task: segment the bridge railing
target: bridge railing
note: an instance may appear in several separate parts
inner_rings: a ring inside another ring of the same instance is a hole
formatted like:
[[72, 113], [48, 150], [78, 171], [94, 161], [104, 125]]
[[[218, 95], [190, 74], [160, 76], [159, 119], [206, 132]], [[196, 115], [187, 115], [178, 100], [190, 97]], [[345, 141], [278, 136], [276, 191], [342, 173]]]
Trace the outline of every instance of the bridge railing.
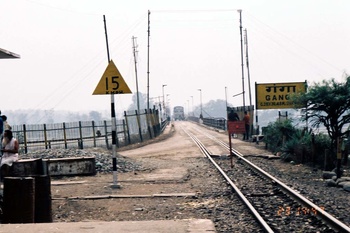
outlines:
[[[88, 121], [68, 122], [49, 124], [33, 124], [13, 125], [12, 129], [14, 136], [19, 142], [20, 148], [20, 152], [25, 154], [32, 151], [38, 150], [60, 148], [77, 148], [82, 149], [85, 147], [104, 147], [111, 148], [112, 142], [112, 126], [111, 121], [103, 120], [105, 121]], [[154, 110], [144, 110], [144, 113], [132, 112], [124, 112], [124, 119], [116, 120], [116, 132], [117, 136], [116, 145], [118, 148], [128, 145], [145, 141], [158, 136], [162, 133], [168, 123], [167, 120], [160, 122], [158, 111]]]
[[203, 123], [203, 124], [208, 126], [211, 127], [223, 130], [227, 130], [227, 121], [226, 119], [221, 117], [215, 118], [214, 117], [208, 118], [204, 118], [200, 119], [199, 117], [192, 116], [188, 116], [187, 119], [188, 120], [199, 123]]
[[204, 124], [208, 126], [223, 130], [226, 130], [227, 128], [227, 122], [225, 118], [203, 118], [203, 124]]

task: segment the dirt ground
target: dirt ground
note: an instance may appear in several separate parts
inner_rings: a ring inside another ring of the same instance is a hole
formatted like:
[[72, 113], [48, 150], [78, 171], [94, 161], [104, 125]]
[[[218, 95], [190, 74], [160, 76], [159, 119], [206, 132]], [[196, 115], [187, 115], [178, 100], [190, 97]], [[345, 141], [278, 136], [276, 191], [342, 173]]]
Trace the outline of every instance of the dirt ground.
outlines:
[[[156, 193], [160, 193], [171, 192], [173, 184], [166, 185], [168, 181], [181, 180], [186, 174], [188, 167], [184, 166], [182, 161], [186, 158], [193, 157], [202, 157], [198, 148], [187, 136], [177, 130], [168, 128], [164, 135], [149, 142], [142, 144], [132, 145], [126, 148], [122, 148], [118, 150], [118, 154], [131, 160], [142, 164], [143, 170], [124, 173], [117, 173], [117, 183], [120, 188], [111, 188], [114, 181], [113, 174], [98, 174], [95, 176], [85, 176], [67, 177], [60, 179], [52, 180], [52, 197], [55, 198], [84, 196], [95, 195], [148, 195]], [[100, 147], [100, 150], [106, 150]], [[184, 192], [187, 187], [183, 188]]]
[[[206, 218], [193, 209], [198, 209], [198, 205], [210, 207], [215, 200], [197, 199], [193, 196], [213, 190], [223, 188], [215, 186], [220, 177], [209, 170], [209, 164], [196, 145], [182, 129], [190, 128], [192, 123], [184, 122], [176, 122], [174, 127], [168, 126], [163, 135], [149, 142], [134, 145], [124, 148], [118, 149], [118, 154], [124, 158], [142, 164], [142, 169], [124, 173], [118, 173], [115, 178], [112, 173], [93, 176], [83, 176], [58, 178], [53, 178], [51, 182], [52, 206], [53, 222], [97, 221], [150, 220], [185, 218]], [[239, 150], [244, 154], [251, 155], [266, 155], [271, 153], [264, 150], [263, 146], [236, 139], [233, 143], [239, 146]], [[297, 175], [310, 173], [310, 169], [305, 166], [294, 166], [285, 163], [275, 162], [278, 170], [291, 172]], [[212, 154], [228, 154], [225, 150], [212, 141], [204, 137], [200, 139], [205, 141]], [[222, 140], [228, 141], [227, 135], [223, 133], [216, 133]], [[204, 132], [213, 133], [213, 131], [203, 128]], [[112, 187], [115, 180], [119, 188]], [[101, 148], [98, 150], [105, 151], [105, 149]]]
[[[137, 196], [177, 194], [194, 195], [198, 190], [192, 188], [193, 184], [186, 181], [189, 172], [195, 164], [188, 161], [188, 159], [195, 158], [204, 158], [197, 147], [181, 129], [169, 126], [163, 135], [149, 142], [128, 146], [130, 147], [118, 149], [118, 155], [142, 164], [143, 170], [124, 173], [117, 173], [116, 179], [111, 173], [107, 174], [98, 174], [95, 176], [88, 176], [66, 177], [58, 179], [52, 178], [51, 184], [53, 221], [82, 221], [103, 220], [107, 221], [120, 220], [130, 220], [135, 212], [139, 211], [147, 206], [148, 209], [157, 207], [157, 201], [164, 202], [163, 198], [155, 201], [151, 198], [109, 198], [105, 196], [114, 196], [128, 195]], [[100, 196], [95, 199], [89, 200], [81, 200], [86, 196]], [[116, 183], [120, 188], [112, 187]]]

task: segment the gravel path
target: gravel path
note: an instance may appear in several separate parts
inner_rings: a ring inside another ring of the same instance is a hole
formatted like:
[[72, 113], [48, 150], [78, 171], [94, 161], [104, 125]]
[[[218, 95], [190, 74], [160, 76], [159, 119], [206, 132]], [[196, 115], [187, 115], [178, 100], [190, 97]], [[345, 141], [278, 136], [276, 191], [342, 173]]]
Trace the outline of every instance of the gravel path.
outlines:
[[[120, 184], [124, 187], [117, 191], [110, 188], [112, 160], [110, 151], [103, 148], [93, 148], [82, 150], [75, 149], [61, 150], [48, 150], [40, 151], [23, 156], [21, 158], [48, 158], [75, 157], [86, 157], [95, 156], [98, 173], [93, 177], [65, 177], [59, 179], [68, 182], [82, 181], [86, 183], [80, 185], [52, 186], [53, 207], [53, 217], [55, 222], [94, 221], [118, 221], [127, 220], [131, 221], [146, 220], [201, 218], [211, 219], [215, 224], [217, 232], [259, 232], [259, 227], [244, 210], [243, 204], [233, 201], [234, 196], [228, 186], [222, 183], [223, 179], [216, 173], [194, 144], [181, 129], [181, 127], [193, 127], [190, 122], [176, 122], [175, 127], [165, 131], [164, 135], [145, 144], [134, 145], [118, 150], [117, 160]], [[312, 169], [306, 166], [294, 165], [277, 160], [270, 160], [250, 156], [249, 158], [280, 179], [310, 198], [314, 202], [324, 206], [326, 210], [350, 226], [350, 217], [348, 213], [350, 208], [350, 193], [334, 187], [326, 187], [322, 177], [322, 171]], [[86, 200], [66, 200], [65, 197], [88, 195], [124, 194], [129, 195], [152, 193], [183, 193], [195, 192], [197, 197], [167, 198], [120, 199]], [[161, 169], [174, 170], [184, 168], [187, 172], [183, 178], [175, 180], [168, 180], [149, 182], [137, 178], [153, 174]], [[247, 155], [270, 154], [261, 145], [235, 140], [236, 149]], [[227, 154], [227, 151], [218, 148], [212, 141], [210, 147], [218, 154]], [[227, 140], [227, 134], [207, 130], [223, 140]], [[54, 198], [64, 198], [60, 200]]]

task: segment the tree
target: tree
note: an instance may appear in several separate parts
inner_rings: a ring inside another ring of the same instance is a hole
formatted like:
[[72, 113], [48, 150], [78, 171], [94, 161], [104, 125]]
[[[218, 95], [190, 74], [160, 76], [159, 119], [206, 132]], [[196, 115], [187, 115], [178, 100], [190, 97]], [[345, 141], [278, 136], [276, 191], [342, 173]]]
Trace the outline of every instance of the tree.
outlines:
[[[346, 127], [350, 122], [350, 76], [346, 76], [345, 82], [338, 82], [332, 78], [331, 80], [324, 80], [319, 83], [314, 83], [314, 85], [310, 87], [306, 93], [299, 93], [292, 97], [293, 102], [298, 105], [302, 104], [307, 107], [302, 111], [305, 113], [304, 120], [309, 120], [313, 127], [318, 127], [322, 124], [326, 128], [331, 141], [331, 145], [332, 149], [336, 148], [339, 151], [340, 144], [336, 144], [339, 140], [348, 136], [350, 131], [350, 127]], [[340, 168], [341, 164], [341, 158], [337, 157], [337, 178], [341, 176]]]
[[299, 93], [292, 97], [292, 99], [296, 105], [302, 105], [307, 107], [301, 112], [305, 112], [304, 120], [308, 120], [314, 128], [322, 125], [326, 128], [329, 136], [332, 141], [332, 145], [334, 146], [338, 138], [342, 138], [349, 134], [349, 128], [343, 127], [350, 123], [350, 76], [348, 76], [343, 83], [333, 79], [329, 80], [324, 80], [309, 87], [306, 93]]
[[[209, 117], [221, 117], [225, 118], [227, 117], [226, 106], [226, 101], [221, 99], [216, 99], [218, 100], [211, 100], [207, 103], [203, 104], [203, 112], [204, 118]], [[195, 114], [195, 115], [199, 116], [200, 112], [201, 112], [200, 107], [201, 106], [196, 106], [194, 110]]]
[[[138, 109], [137, 100], [137, 95], [138, 93], [139, 99], [139, 103], [140, 111], [145, 112], [142, 110], [147, 109], [147, 95], [143, 93], [139, 92], [133, 94], [132, 99], [132, 101], [133, 103], [129, 105], [128, 110], [129, 111], [136, 110]], [[149, 105], [152, 110], [153, 107], [153, 102], [154, 101], [150, 100], [150, 104]]]
[[91, 111], [90, 110], [89, 115], [90, 120], [97, 121], [101, 121], [102, 115], [100, 112], [96, 111]]

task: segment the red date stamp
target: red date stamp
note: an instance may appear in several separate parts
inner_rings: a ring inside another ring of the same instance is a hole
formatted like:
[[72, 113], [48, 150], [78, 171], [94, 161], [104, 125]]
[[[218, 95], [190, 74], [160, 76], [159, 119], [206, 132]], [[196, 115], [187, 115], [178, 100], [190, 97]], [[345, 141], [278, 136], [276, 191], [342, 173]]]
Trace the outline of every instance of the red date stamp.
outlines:
[[[277, 211], [277, 215], [280, 216], [288, 216], [293, 215], [293, 214], [297, 216], [302, 215], [317, 215], [318, 211], [314, 208], [302, 207], [292, 207], [288, 206], [282, 207], [284, 206], [279, 206]], [[319, 207], [323, 212], [325, 208], [322, 206]]]

